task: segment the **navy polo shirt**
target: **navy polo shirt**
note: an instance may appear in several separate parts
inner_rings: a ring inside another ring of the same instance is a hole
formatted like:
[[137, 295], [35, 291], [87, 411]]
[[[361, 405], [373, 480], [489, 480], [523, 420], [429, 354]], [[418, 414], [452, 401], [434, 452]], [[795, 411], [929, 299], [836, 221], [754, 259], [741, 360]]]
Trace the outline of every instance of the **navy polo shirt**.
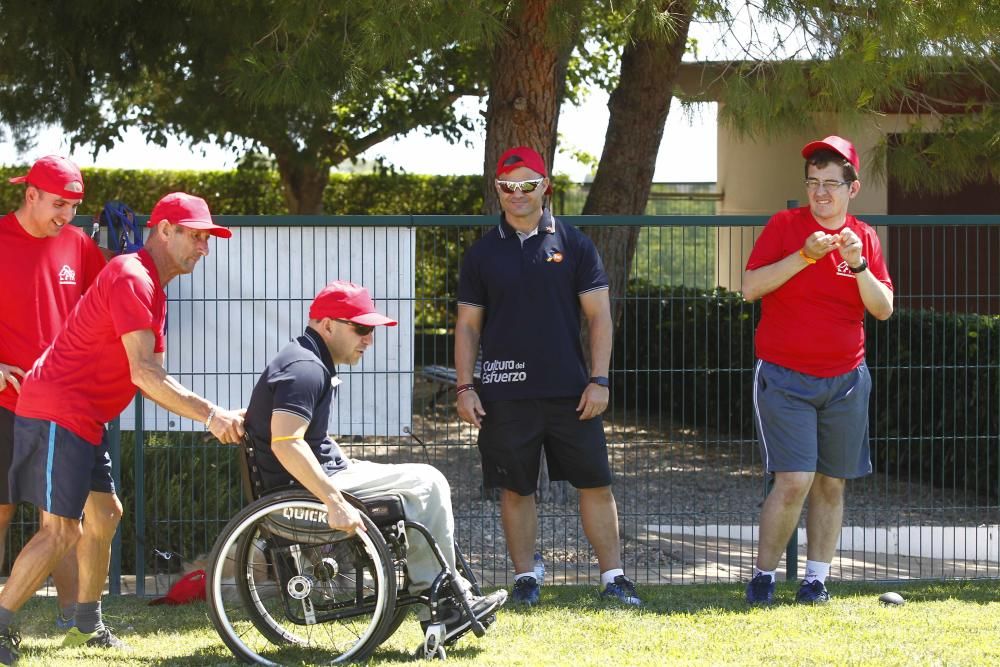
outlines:
[[331, 475], [347, 467], [347, 461], [339, 447], [327, 433], [332, 403], [337, 393], [336, 369], [328, 350], [320, 335], [310, 328], [306, 328], [304, 335], [289, 343], [267, 365], [254, 387], [245, 417], [245, 428], [255, 447], [257, 461], [265, 486], [269, 489], [290, 483], [293, 479], [274, 455], [271, 448], [271, 418], [274, 411], [283, 411], [298, 415], [309, 422], [304, 438], [326, 473]]
[[472, 246], [464, 257], [460, 275], [458, 303], [485, 309], [481, 343], [482, 362], [480, 395], [486, 401], [580, 396], [589, 381], [580, 338], [581, 310], [579, 297], [591, 291], [608, 289], [608, 280], [596, 248], [590, 238], [575, 228], [563, 223], [544, 210], [536, 233], [522, 241], [502, 214], [500, 223]]

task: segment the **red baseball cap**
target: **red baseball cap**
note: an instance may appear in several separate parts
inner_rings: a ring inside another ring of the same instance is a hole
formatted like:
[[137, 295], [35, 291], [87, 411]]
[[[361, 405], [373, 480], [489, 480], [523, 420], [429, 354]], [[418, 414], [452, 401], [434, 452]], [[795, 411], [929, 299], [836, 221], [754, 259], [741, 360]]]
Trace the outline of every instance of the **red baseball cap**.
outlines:
[[166, 595], [151, 601], [149, 605], [180, 605], [206, 599], [206, 572], [200, 568], [189, 573], [176, 582], [168, 591]]
[[27, 174], [9, 179], [9, 183], [27, 183], [43, 191], [71, 200], [82, 200], [84, 195], [84, 187], [82, 175], [78, 167], [67, 158], [55, 155], [50, 155], [38, 159], [32, 166]]
[[811, 142], [804, 146], [801, 152], [803, 157], [807, 159], [818, 150], [825, 149], [830, 150], [840, 155], [848, 161], [856, 170], [860, 169], [859, 162], [859, 158], [854, 146], [851, 142], [836, 135], [830, 135], [822, 140]]
[[530, 147], [524, 146], [519, 146], [507, 150], [500, 157], [497, 164], [496, 173], [497, 178], [519, 167], [526, 167], [546, 178], [547, 173], [544, 161], [540, 154]]
[[384, 325], [389, 326], [396, 326], [397, 322], [377, 312], [368, 291], [365, 287], [344, 281], [333, 281], [324, 287], [317, 295], [311, 305], [309, 312], [309, 318], [319, 320], [325, 318], [342, 319], [368, 326]]
[[212, 220], [208, 205], [204, 199], [182, 192], [175, 192], [166, 195], [157, 202], [153, 208], [147, 226], [151, 228], [163, 220], [192, 229], [209, 231], [211, 235], [223, 238], [229, 238], [233, 235], [230, 229], [215, 224]]

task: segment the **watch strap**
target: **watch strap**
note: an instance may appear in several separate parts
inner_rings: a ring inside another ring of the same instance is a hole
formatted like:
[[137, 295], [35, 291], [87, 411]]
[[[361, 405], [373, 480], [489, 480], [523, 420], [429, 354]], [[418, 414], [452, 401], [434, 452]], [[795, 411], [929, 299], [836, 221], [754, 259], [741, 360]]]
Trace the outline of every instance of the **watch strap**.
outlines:
[[849, 270], [854, 274], [858, 274], [863, 272], [869, 268], [867, 260], [862, 256], [861, 263], [858, 267], [854, 267], [848, 266]]

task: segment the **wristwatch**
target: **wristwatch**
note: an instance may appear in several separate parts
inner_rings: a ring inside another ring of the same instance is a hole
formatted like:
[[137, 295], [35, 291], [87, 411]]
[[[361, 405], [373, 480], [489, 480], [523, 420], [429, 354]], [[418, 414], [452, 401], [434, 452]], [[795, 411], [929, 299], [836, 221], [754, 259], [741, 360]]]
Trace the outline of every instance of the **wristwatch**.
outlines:
[[861, 263], [858, 267], [854, 267], [848, 266], [849, 269], [852, 273], [857, 274], [861, 273], [868, 269], [868, 264], [865, 258], [863, 256], [861, 259]]
[[602, 387], [609, 388], [609, 381], [608, 377], [604, 376], [591, 376], [588, 382], [595, 384]]

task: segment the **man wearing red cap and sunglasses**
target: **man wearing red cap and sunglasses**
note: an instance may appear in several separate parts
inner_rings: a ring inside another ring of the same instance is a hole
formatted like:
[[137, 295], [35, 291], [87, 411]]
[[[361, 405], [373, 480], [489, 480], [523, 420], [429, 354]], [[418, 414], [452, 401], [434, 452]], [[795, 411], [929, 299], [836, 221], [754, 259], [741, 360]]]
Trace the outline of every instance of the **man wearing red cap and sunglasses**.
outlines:
[[[557, 220], [544, 205], [544, 196], [552, 193], [543, 158], [531, 148], [521, 146], [507, 150], [498, 160], [495, 184], [503, 211], [499, 224], [467, 251], [460, 274], [456, 336], [457, 401], [460, 418], [480, 429], [478, 441], [486, 487], [501, 488], [501, 517], [515, 573], [512, 601], [529, 606], [539, 603], [540, 592], [533, 561], [537, 531], [536, 489], [543, 446], [551, 480], [568, 480], [578, 491], [583, 528], [597, 556], [601, 570], [602, 597], [640, 606], [634, 584], [623, 574], [617, 512], [601, 416], [609, 401], [608, 375], [613, 335], [607, 277], [594, 243], [580, 231]], [[587, 372], [580, 336], [580, 313], [586, 317], [590, 334], [591, 372]], [[479, 385], [474, 384], [474, 365], [481, 350], [482, 368]]]
[[743, 279], [743, 294], [747, 301], [762, 299], [762, 315], [755, 335], [756, 361], [753, 390], [755, 421], [766, 471], [774, 476], [774, 485], [762, 508], [756, 569], [745, 593], [750, 604], [771, 604], [775, 588], [775, 572], [783, 549], [797, 527], [804, 502], [808, 496], [807, 532], [808, 552], [805, 576], [795, 597], [798, 603], [826, 603], [830, 598], [825, 583], [841, 532], [845, 482], [872, 473], [868, 439], [868, 402], [872, 382], [865, 362], [864, 319], [865, 311], [884, 321], [893, 311], [893, 289], [875, 230], [848, 213], [849, 202], [860, 192], [858, 155], [852, 143], [836, 135], [807, 144], [802, 150], [808, 206], [780, 212], [771, 218], [752, 249]]
[[[0, 265], [0, 285], [4, 285], [0, 307], [0, 564], [3, 560], [7, 531], [17, 506], [11, 503], [7, 477], [13, 451], [14, 413], [24, 376], [62, 327], [68, 315], [107, 262], [96, 243], [71, 223], [84, 196], [84, 182], [78, 167], [66, 158], [53, 155], [39, 158], [25, 175], [9, 179], [11, 183], [25, 183], [23, 202], [18, 209], [0, 219], [0, 245], [5, 251], [4, 260]], [[76, 555], [71, 551], [53, 570], [60, 608], [57, 626], [65, 630], [72, 626], [76, 600]]]
[[[347, 459], [334, 440], [327, 433], [332, 405], [338, 391], [337, 364], [356, 365], [373, 341], [376, 326], [395, 326], [397, 322], [377, 312], [366, 287], [335, 280], [319, 291], [310, 308], [308, 325], [302, 335], [282, 349], [264, 370], [254, 388], [246, 414], [246, 429], [265, 488], [269, 490], [298, 482], [327, 506], [330, 527], [349, 532], [363, 528], [358, 511], [343, 498], [342, 491], [363, 498], [391, 493], [401, 496], [407, 518], [423, 524], [435, 539], [450, 569], [455, 573], [454, 524], [448, 481], [435, 467], [423, 464], [385, 464]], [[428, 589], [440, 572], [440, 565], [426, 540], [418, 533], [409, 534], [407, 561], [411, 593], [418, 594]], [[495, 612], [507, 600], [505, 590], [481, 597], [470, 594], [468, 582], [460, 581], [475, 616], [480, 620]], [[468, 628], [472, 622], [455, 606], [446, 620], [445, 640]], [[422, 621], [429, 619], [429, 611], [424, 607], [420, 611]]]
[[114, 490], [104, 424], [118, 416], [138, 390], [163, 407], [182, 416], [202, 422], [221, 442], [238, 442], [243, 433], [241, 413], [220, 408], [183, 387], [164, 370], [166, 298], [164, 287], [175, 277], [192, 272], [200, 258], [208, 254], [209, 236], [230, 237], [231, 231], [214, 223], [205, 200], [183, 193], [171, 193], [156, 203], [150, 218], [151, 234], [140, 252], [115, 257], [104, 268], [67, 319], [65, 325], [25, 377], [15, 412], [13, 459], [9, 477], [12, 502], [32, 502], [41, 512], [41, 528], [20, 552], [0, 596], [0, 665], [16, 661], [19, 638], [10, 629], [13, 614], [31, 597], [66, 552], [77, 545], [79, 585], [75, 622], [63, 642], [67, 646], [85, 645], [124, 648], [124, 644], [101, 622], [100, 599], [108, 569], [111, 542], [123, 510]]

